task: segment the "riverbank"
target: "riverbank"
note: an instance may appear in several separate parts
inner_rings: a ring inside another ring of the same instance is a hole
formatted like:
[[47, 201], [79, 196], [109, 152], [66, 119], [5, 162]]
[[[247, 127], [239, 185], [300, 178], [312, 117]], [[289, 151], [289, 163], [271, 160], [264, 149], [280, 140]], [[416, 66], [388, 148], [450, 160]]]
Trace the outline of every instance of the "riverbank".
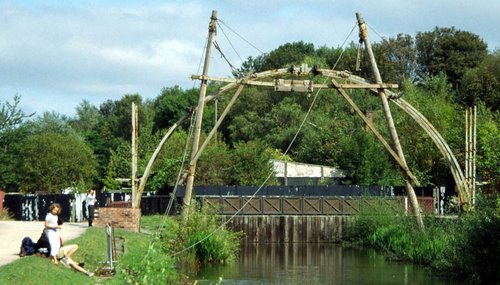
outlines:
[[438, 272], [454, 275], [473, 283], [494, 284], [500, 279], [500, 217], [499, 199], [478, 199], [475, 210], [468, 213], [464, 213], [455, 219], [441, 219], [430, 216], [425, 218], [425, 231], [418, 230], [414, 219], [397, 210], [390, 208], [381, 208], [374, 211], [361, 213], [355, 220], [348, 234], [350, 241], [378, 249], [397, 259], [427, 266]]

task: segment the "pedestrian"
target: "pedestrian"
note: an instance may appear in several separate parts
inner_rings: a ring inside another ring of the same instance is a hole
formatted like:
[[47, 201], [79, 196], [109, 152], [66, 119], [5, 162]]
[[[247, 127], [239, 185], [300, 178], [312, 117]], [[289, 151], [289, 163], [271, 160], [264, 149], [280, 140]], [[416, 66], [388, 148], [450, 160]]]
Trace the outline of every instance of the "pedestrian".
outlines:
[[45, 227], [44, 229], [48, 239], [50, 247], [50, 251], [49, 255], [50, 259], [53, 264], [58, 264], [57, 255], [59, 251], [60, 247], [60, 238], [58, 233], [58, 229], [61, 229], [61, 225], [58, 222], [59, 218], [57, 217], [61, 210], [61, 206], [57, 203], [53, 203], [49, 208], [49, 212], [45, 218]]
[[88, 226], [91, 227], [94, 219], [94, 208], [96, 201], [96, 192], [94, 189], [90, 189], [87, 194], [86, 201], [86, 203], [88, 211]]
[[[62, 246], [59, 250], [57, 257], [65, 267], [72, 268], [85, 274], [90, 277], [94, 276], [94, 273], [93, 273], [89, 271], [84, 268], [82, 263], [78, 263], [71, 258], [72, 254], [78, 249], [78, 245], [74, 244], [69, 244], [71, 245]], [[61, 243], [62, 245], [62, 240]]]

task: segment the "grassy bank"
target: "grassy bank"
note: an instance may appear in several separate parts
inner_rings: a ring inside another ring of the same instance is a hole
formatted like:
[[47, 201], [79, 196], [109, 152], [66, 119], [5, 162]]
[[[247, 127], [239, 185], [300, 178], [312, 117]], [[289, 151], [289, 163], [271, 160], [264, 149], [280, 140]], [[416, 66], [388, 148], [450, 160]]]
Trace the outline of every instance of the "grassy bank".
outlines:
[[384, 207], [380, 207], [360, 214], [349, 231], [349, 237], [352, 242], [368, 245], [382, 250], [390, 257], [395, 259], [412, 262], [428, 266], [443, 274], [448, 274], [461, 277], [471, 282], [492, 283], [497, 282], [500, 278], [500, 209], [498, 205], [498, 199], [480, 199], [475, 211], [453, 218], [425, 217], [426, 228], [424, 232], [418, 231], [413, 218], [405, 216], [401, 210]]
[[[90, 278], [83, 274], [74, 270], [70, 270], [61, 265], [52, 265], [47, 258], [35, 256], [27, 256], [7, 265], [0, 267], [0, 284], [4, 285], [33, 284], [51, 284], [55, 282], [61, 284], [189, 284], [187, 275], [178, 272], [181, 265], [184, 269], [187, 265], [193, 266], [206, 262], [229, 262], [236, 256], [239, 243], [238, 235], [224, 230], [218, 231], [207, 238], [207, 233], [212, 233], [219, 225], [216, 218], [201, 212], [194, 212], [187, 224], [182, 226], [178, 220], [170, 217], [154, 216], [142, 217], [141, 222], [142, 233], [135, 233], [115, 228], [115, 237], [118, 245], [123, 244], [124, 252], [118, 257], [118, 261], [115, 265], [116, 273], [112, 276], [95, 276]], [[64, 243], [69, 244], [74, 243], [79, 245], [79, 249], [74, 255], [74, 260], [85, 263], [85, 268], [91, 271], [96, 271], [105, 266], [107, 248], [105, 230], [96, 228], [89, 228], [85, 233], [76, 239]]]

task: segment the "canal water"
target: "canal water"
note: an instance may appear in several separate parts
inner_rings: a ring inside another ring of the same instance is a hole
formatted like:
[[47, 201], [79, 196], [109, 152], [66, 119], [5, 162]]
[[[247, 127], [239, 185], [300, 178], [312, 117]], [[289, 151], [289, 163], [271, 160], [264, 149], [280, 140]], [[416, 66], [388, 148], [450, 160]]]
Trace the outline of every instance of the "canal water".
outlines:
[[197, 277], [198, 284], [218, 284], [221, 278], [220, 284], [238, 284], [242, 285], [269, 284], [304, 285], [329, 284], [393, 284], [397, 285], [408, 284], [456, 284], [456, 281], [448, 280], [432, 275], [430, 271], [422, 267], [402, 262], [389, 261], [381, 254], [372, 249], [360, 248], [349, 248], [336, 244], [317, 243], [319, 244], [247, 244], [242, 245], [238, 261], [228, 265], [214, 265], [201, 267]]

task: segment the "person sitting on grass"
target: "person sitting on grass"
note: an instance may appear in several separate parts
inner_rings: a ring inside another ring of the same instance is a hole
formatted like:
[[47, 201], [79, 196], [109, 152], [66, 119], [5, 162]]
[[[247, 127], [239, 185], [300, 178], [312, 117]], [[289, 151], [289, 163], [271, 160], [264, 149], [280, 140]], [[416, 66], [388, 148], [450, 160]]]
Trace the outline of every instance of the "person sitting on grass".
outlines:
[[59, 249], [58, 255], [57, 253], [57, 258], [65, 267], [70, 268], [74, 268], [74, 269], [83, 273], [90, 277], [91, 277], [95, 274], [83, 268], [81, 263], [78, 263], [74, 261], [71, 257], [72, 254], [78, 249], [78, 245], [74, 244], [63, 246]]

